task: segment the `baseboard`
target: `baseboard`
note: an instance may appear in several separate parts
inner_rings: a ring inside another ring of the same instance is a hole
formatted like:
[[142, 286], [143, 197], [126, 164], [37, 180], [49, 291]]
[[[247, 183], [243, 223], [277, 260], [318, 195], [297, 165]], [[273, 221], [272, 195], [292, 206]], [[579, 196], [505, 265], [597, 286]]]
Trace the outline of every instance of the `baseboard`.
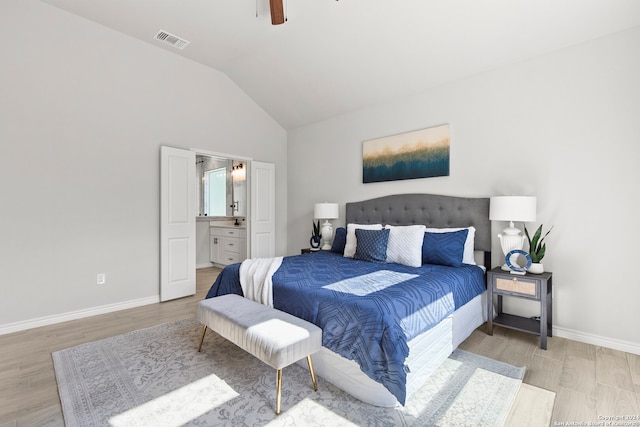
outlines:
[[213, 267], [216, 265], [214, 263], [208, 262], [209, 263], [204, 263], [198, 264], [196, 265], [196, 269], [199, 269]]
[[42, 317], [23, 321], [0, 325], [0, 335], [2, 335], [29, 329], [83, 318], [127, 309], [161, 302], [160, 298], [157, 294], [156, 296], [149, 297], [112, 304], [69, 312], [56, 315]]
[[553, 335], [558, 337], [565, 338], [589, 344], [596, 345], [613, 349], [635, 354], [640, 355], [640, 344], [628, 341], [620, 340], [596, 335], [561, 327], [553, 326]]

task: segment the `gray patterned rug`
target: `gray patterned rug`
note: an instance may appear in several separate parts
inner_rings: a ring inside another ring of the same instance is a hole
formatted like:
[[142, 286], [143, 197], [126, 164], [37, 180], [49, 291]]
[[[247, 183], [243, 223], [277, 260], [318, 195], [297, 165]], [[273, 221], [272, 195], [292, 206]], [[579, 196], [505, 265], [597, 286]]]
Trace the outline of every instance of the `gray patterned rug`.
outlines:
[[196, 349], [201, 327], [195, 318], [135, 331], [103, 340], [85, 344], [53, 353], [54, 365], [66, 426], [222, 426], [363, 426], [503, 426], [520, 385], [525, 370], [457, 349], [421, 389], [409, 399], [406, 406], [398, 408], [380, 408], [363, 403], [318, 377], [319, 392], [313, 392], [308, 371], [295, 364], [283, 369], [282, 414], [275, 416], [275, 370], [215, 334], [209, 333], [199, 354]]

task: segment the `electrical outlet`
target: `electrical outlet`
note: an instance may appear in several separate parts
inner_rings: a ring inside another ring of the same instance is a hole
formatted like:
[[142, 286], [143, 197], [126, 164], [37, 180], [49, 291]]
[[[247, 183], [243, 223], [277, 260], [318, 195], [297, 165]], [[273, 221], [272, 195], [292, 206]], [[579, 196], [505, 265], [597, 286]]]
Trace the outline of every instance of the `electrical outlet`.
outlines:
[[98, 285], [102, 285], [106, 283], [106, 274], [104, 273], [101, 273], [97, 274], [97, 283]]

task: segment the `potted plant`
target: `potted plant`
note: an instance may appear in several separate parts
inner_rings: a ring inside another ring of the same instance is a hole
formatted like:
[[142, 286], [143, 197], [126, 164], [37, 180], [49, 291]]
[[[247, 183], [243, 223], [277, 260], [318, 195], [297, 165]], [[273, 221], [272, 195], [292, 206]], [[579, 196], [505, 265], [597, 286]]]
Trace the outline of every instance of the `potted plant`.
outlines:
[[529, 255], [530, 255], [532, 264], [527, 271], [536, 274], [540, 274], [544, 272], [544, 268], [542, 262], [546, 252], [546, 245], [543, 241], [552, 230], [553, 226], [542, 236], [543, 225], [541, 224], [531, 238], [526, 226], [524, 228], [526, 237], [529, 244]]
[[320, 226], [320, 222], [319, 220], [316, 222], [312, 222], [313, 226], [313, 233], [310, 240], [311, 251], [315, 251], [319, 250], [320, 245], [322, 236], [320, 230], [321, 230]]

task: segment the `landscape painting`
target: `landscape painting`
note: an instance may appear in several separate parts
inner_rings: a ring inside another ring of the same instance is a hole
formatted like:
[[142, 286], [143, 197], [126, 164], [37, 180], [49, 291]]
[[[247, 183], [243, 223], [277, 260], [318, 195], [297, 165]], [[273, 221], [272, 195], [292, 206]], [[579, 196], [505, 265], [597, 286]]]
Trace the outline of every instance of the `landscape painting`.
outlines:
[[447, 176], [449, 175], [450, 153], [450, 131], [449, 124], [371, 140], [363, 142], [363, 183]]

